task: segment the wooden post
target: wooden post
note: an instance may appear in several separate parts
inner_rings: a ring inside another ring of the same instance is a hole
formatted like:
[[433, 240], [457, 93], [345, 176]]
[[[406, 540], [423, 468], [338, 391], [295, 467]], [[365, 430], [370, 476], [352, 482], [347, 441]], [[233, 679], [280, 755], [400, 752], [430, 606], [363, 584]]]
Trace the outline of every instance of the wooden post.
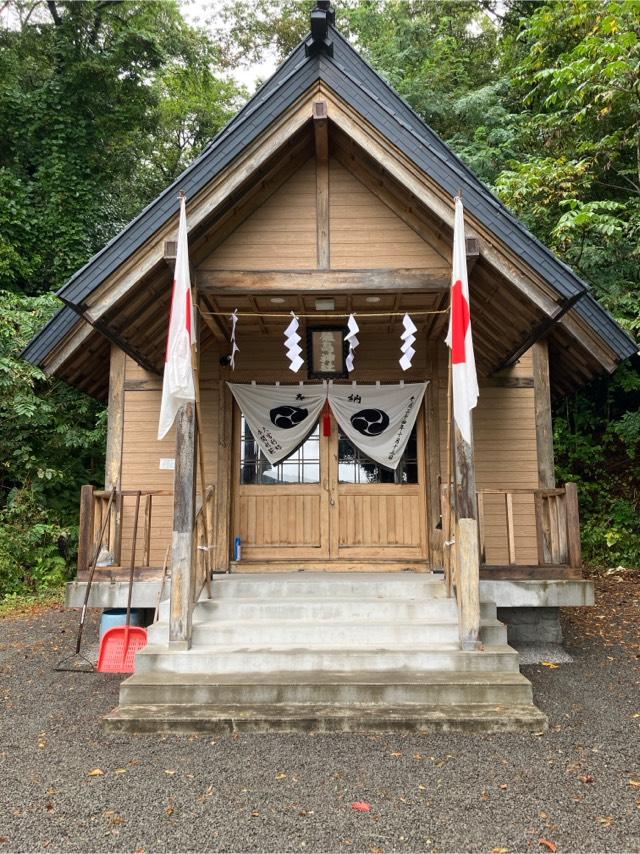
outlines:
[[91, 485], [84, 485], [81, 487], [80, 510], [79, 528], [78, 559], [77, 566], [78, 572], [82, 572], [87, 571], [92, 555], [94, 544], [94, 497], [93, 499], [94, 487]]
[[196, 417], [194, 404], [186, 403], [180, 409], [176, 417], [176, 456], [174, 482], [174, 506], [173, 523], [169, 645], [177, 649], [189, 649], [191, 642], [191, 628], [192, 604], [195, 502], [196, 476], [195, 472], [196, 458]]
[[329, 192], [329, 155], [328, 132], [328, 114], [326, 101], [315, 101], [313, 105], [313, 117], [316, 163], [316, 207], [317, 229], [317, 262], [319, 270], [328, 270], [330, 266]]
[[534, 395], [537, 453], [539, 484], [539, 488], [555, 488], [555, 477], [554, 454], [549, 369], [548, 344], [545, 339], [534, 343], [532, 350], [533, 357]]
[[456, 496], [456, 582], [458, 586], [459, 617], [461, 645], [463, 650], [474, 650], [480, 648], [479, 636], [480, 620], [479, 589], [479, 576], [480, 562], [474, 461], [473, 456], [473, 429], [471, 433], [471, 441], [467, 444], [454, 421], [454, 445]]
[[[124, 422], [124, 390], [126, 367], [126, 353], [112, 343], [110, 353], [110, 363], [108, 405], [108, 420], [105, 467], [105, 490], [121, 490], [121, 477]], [[122, 505], [122, 500], [118, 497], [115, 502], [111, 514], [108, 539], [109, 547], [114, 560], [114, 564], [119, 565], [121, 560], [120, 538]]]
[[580, 570], [582, 565], [581, 554], [581, 542], [580, 531], [579, 510], [577, 484], [568, 481], [565, 485], [566, 517], [568, 552], [568, 564], [571, 568]]
[[425, 397], [425, 422], [427, 498], [428, 516], [428, 545], [432, 570], [444, 566], [443, 549], [443, 522], [440, 488], [441, 484], [439, 416], [439, 377], [437, 344], [428, 343], [428, 373], [430, 380]]
[[231, 482], [233, 467], [232, 457], [233, 453], [232, 430], [233, 408], [232, 396], [224, 379], [220, 379], [218, 386], [218, 449], [217, 472], [215, 550], [216, 569], [223, 571], [228, 571], [230, 562], [230, 535], [232, 495]]
[[460, 642], [463, 650], [476, 650], [480, 648], [479, 635], [480, 610], [479, 589], [479, 553], [477, 520], [473, 518], [459, 518], [456, 527], [456, 551], [457, 569], [456, 576], [458, 589]]

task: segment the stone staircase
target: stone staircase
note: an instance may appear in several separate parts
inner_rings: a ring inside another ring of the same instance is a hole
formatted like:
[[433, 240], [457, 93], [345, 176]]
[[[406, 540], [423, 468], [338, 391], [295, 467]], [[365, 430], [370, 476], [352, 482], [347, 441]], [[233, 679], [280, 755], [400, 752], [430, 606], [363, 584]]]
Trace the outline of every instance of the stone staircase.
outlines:
[[495, 604], [481, 604], [481, 651], [460, 650], [455, 600], [447, 598], [443, 580], [437, 576], [413, 573], [302, 573], [236, 574], [214, 579], [211, 600], [201, 600], [194, 608], [192, 646], [189, 650], [168, 649], [168, 601], [162, 602], [159, 621], [149, 629], [149, 645], [136, 656], [136, 673], [121, 684], [120, 706], [104, 718], [107, 729], [142, 732], [317, 731], [466, 731], [545, 730], [547, 718], [533, 705], [531, 684], [519, 671], [518, 653], [507, 645], [505, 626], [497, 620]]

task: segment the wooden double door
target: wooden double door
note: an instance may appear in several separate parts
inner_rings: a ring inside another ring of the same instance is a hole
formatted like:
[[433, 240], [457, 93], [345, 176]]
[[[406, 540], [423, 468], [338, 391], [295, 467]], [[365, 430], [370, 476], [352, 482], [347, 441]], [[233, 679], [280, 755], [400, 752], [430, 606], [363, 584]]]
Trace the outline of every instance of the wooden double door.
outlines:
[[243, 417], [235, 406], [234, 430], [233, 500], [231, 542], [240, 541], [242, 567], [305, 568], [350, 569], [367, 567], [385, 569], [426, 568], [427, 538], [424, 427], [423, 413], [418, 418], [403, 458], [396, 472], [385, 469], [360, 453], [340, 432], [333, 415], [324, 416], [302, 446], [278, 466], [272, 467], [260, 452]]

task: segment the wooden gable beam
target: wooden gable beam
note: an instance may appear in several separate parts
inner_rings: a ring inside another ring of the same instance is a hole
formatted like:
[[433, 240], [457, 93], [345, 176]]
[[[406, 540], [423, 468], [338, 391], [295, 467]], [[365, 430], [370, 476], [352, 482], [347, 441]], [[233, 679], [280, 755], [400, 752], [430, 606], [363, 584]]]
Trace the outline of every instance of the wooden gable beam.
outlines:
[[440, 292], [449, 289], [451, 273], [449, 266], [429, 268], [412, 268], [357, 270], [279, 270], [262, 271], [202, 270], [198, 271], [198, 288], [201, 293], [237, 294], [248, 293], [352, 292], [363, 292], [381, 290], [407, 290]]

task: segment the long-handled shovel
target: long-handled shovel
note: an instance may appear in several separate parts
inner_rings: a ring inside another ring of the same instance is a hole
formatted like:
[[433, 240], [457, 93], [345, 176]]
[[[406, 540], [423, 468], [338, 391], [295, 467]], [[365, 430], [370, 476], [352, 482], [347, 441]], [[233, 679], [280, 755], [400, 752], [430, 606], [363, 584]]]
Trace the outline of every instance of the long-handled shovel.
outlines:
[[94, 672], [96, 668], [92, 662], [80, 653], [83, 631], [91, 588], [103, 539], [109, 519], [116, 490], [112, 489], [109, 498], [103, 524], [92, 561], [86, 588], [77, 635], [75, 652], [71, 655], [58, 662], [54, 669], [58, 671], [71, 672]]
[[131, 673], [135, 672], [135, 653], [147, 644], [147, 632], [145, 628], [130, 625], [132, 597], [134, 578], [136, 543], [141, 493], [139, 490], [136, 494], [136, 502], [134, 520], [129, 584], [126, 623], [125, 627], [117, 626], [109, 629], [104, 633], [100, 646], [97, 670], [101, 672]]

